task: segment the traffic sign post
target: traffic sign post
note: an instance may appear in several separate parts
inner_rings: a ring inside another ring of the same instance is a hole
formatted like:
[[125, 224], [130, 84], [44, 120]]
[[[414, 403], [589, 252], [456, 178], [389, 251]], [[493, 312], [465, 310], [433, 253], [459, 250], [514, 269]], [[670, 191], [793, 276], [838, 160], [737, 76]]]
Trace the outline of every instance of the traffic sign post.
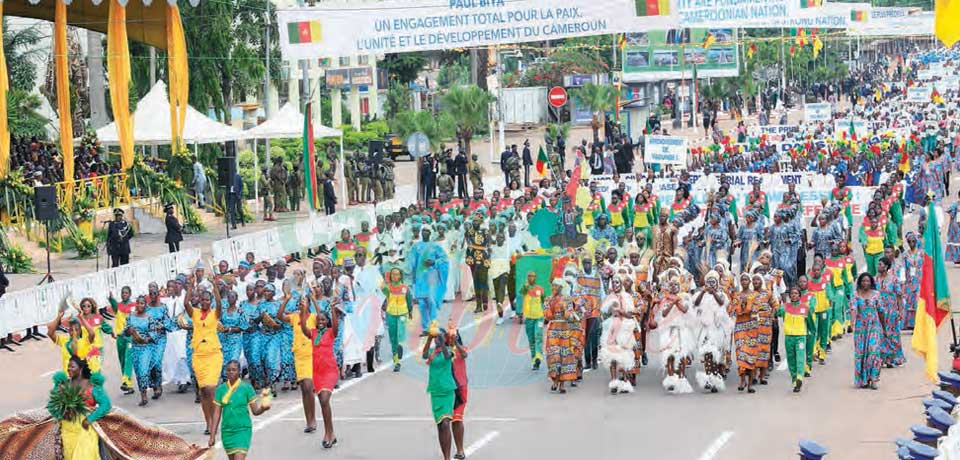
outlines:
[[559, 108], [565, 105], [568, 101], [568, 92], [563, 88], [558, 86], [550, 89], [548, 93], [548, 101], [550, 105], [556, 108]]

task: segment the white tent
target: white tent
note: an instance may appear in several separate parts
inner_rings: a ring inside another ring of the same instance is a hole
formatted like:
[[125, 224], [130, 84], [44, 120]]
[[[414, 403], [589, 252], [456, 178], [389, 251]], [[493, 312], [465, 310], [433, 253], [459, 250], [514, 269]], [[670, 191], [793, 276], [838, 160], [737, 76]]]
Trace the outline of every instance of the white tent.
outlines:
[[[305, 116], [292, 104], [286, 102], [277, 113], [259, 125], [244, 131], [245, 137], [254, 141], [254, 151], [256, 154], [256, 140], [261, 139], [294, 138], [302, 138], [305, 121]], [[341, 130], [320, 125], [314, 123], [313, 130], [314, 138], [339, 137], [340, 143], [339, 163], [341, 166], [339, 170], [342, 196], [347, 200], [347, 195], [345, 179], [343, 172], [344, 159], [343, 154], [343, 135]], [[259, 205], [259, 181], [256, 181], [254, 190], [258, 208]], [[259, 156], [254, 153], [254, 169], [258, 169], [257, 161]], [[269, 158], [269, 151], [266, 156]]]
[[[136, 145], [171, 145], [170, 110], [166, 86], [163, 81], [158, 81], [138, 103], [133, 116], [134, 141]], [[182, 143], [187, 144], [199, 144], [224, 142], [244, 139], [244, 132], [233, 127], [214, 121], [188, 105], [186, 113]], [[115, 122], [96, 130], [97, 137], [103, 145], [118, 145], [119, 141]]]

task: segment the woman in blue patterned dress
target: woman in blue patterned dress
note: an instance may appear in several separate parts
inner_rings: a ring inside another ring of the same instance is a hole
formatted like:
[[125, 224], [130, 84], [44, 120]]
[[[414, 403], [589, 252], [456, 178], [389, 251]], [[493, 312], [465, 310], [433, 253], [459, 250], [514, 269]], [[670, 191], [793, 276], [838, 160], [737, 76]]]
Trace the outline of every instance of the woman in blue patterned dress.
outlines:
[[945, 253], [945, 257], [946, 261], [956, 264], [960, 264], [960, 222], [958, 222], [958, 203], [954, 202], [949, 206], [947, 213], [949, 217], [949, 223], [948, 234]]
[[276, 391], [275, 386], [282, 376], [282, 349], [283, 343], [281, 331], [283, 323], [278, 319], [280, 304], [274, 299], [276, 288], [271, 284], [267, 284], [264, 289], [264, 299], [259, 305], [258, 311], [260, 324], [260, 333], [255, 345], [259, 350], [259, 364], [263, 372], [263, 387], [270, 387], [275, 395]]
[[162, 373], [160, 363], [156, 362], [157, 356], [155, 349], [158, 345], [156, 341], [157, 333], [157, 322], [147, 311], [146, 298], [141, 295], [136, 300], [134, 310], [128, 318], [123, 334], [132, 338], [132, 343], [129, 349], [127, 358], [132, 364], [141, 398], [139, 406], [147, 406], [147, 389], [153, 389], [155, 396], [161, 394]]
[[759, 253], [759, 246], [765, 235], [764, 229], [759, 220], [760, 213], [755, 210], [749, 208], [745, 214], [745, 223], [738, 228], [735, 246], [740, 249], [740, 271], [746, 272]]
[[[224, 309], [220, 316], [221, 329], [218, 333], [224, 362], [239, 361], [243, 347], [243, 331], [247, 328], [246, 319], [242, 310], [237, 305], [238, 296], [235, 290], [228, 290], [223, 301], [225, 304]], [[222, 372], [222, 379], [226, 381], [226, 366], [224, 366]]]
[[[922, 269], [924, 254], [920, 247], [916, 233], [908, 232], [905, 238], [909, 249], [903, 254], [903, 266], [905, 278], [903, 289], [903, 304], [905, 308], [905, 315], [902, 321], [903, 324], [902, 329], [913, 330], [914, 326], [917, 298], [920, 290], [920, 276]], [[960, 257], [960, 243], [957, 248]], [[960, 237], [960, 229], [958, 229], [958, 237]]]
[[857, 288], [850, 304], [851, 316], [853, 320], [854, 336], [854, 350], [855, 368], [854, 383], [857, 388], [864, 388], [877, 389], [879, 380], [882, 361], [881, 350], [882, 325], [880, 315], [883, 300], [881, 294], [877, 291], [874, 278], [868, 273], [862, 273], [857, 279]]
[[257, 348], [253, 345], [258, 342], [259, 332], [259, 318], [258, 305], [261, 300], [257, 297], [256, 284], [250, 283], [245, 286], [246, 299], [240, 303], [240, 311], [242, 318], [240, 322], [243, 328], [241, 341], [244, 356], [247, 363], [247, 368], [249, 379], [256, 390], [259, 390], [263, 385], [263, 373], [260, 364], [260, 355]]
[[[154, 356], [151, 362], [155, 368], [151, 369], [151, 373], [155, 372], [160, 375], [159, 380], [163, 382], [163, 359], [166, 347], [167, 339], [167, 333], [177, 329], [177, 325], [169, 315], [166, 305], [160, 301], [160, 294], [158, 284], [151, 282], [148, 286], [148, 294], [145, 299], [146, 305], [146, 312], [151, 318], [152, 335], [154, 344], [152, 351]], [[158, 385], [155, 389], [152, 399], [158, 399], [163, 395], [162, 386]]]
[[883, 335], [880, 348], [883, 363], [889, 368], [905, 364], [900, 332], [902, 327], [903, 309], [903, 285], [898, 279], [891, 267], [891, 261], [884, 256], [878, 263], [877, 288], [881, 295], [881, 307], [880, 314], [882, 321], [882, 327]]
[[729, 229], [721, 217], [721, 208], [714, 208], [708, 219], [709, 223], [705, 229], [705, 237], [708, 244], [708, 262], [710, 267], [716, 265], [718, 259], [725, 260], [729, 256], [731, 243]]
[[[282, 391], [289, 391], [291, 387], [296, 388], [297, 380], [295, 371], [294, 356], [292, 351], [293, 345], [293, 329], [290, 323], [286, 322], [281, 322], [281, 330], [280, 334], [282, 343], [281, 356], [281, 369]], [[286, 315], [298, 313], [301, 294], [296, 287], [290, 293], [291, 297], [290, 302], [286, 303], [280, 302], [280, 312], [277, 316], [278, 320]]]

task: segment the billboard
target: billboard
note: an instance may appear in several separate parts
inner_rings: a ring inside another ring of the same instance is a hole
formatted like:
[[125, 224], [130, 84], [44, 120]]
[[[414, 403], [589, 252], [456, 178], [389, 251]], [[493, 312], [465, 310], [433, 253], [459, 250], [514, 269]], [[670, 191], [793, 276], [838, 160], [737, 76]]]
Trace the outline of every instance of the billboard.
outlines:
[[[736, 30], [729, 28], [713, 28], [709, 29], [684, 29], [656, 30], [626, 34], [626, 44], [622, 52], [624, 82], [646, 82], [670, 79], [693, 78], [693, 66], [697, 65], [697, 74], [699, 78], [716, 77], [733, 77], [739, 74], [738, 46], [736, 44]], [[713, 45], [706, 49], [701, 46], [708, 32], [717, 39]]]

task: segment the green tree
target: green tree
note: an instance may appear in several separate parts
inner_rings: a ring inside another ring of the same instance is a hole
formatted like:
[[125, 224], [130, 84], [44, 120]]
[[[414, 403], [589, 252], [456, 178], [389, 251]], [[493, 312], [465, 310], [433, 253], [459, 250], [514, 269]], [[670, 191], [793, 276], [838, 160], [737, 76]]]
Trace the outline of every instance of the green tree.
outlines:
[[405, 85], [416, 80], [420, 72], [426, 64], [426, 58], [422, 53], [416, 52], [411, 53], [396, 53], [386, 54], [384, 60], [380, 65], [385, 68], [391, 81], [395, 81], [403, 85]]
[[11, 135], [19, 137], [37, 136], [39, 138], [47, 137], [45, 128], [49, 121], [39, 113], [41, 102], [39, 95], [20, 89], [12, 89], [7, 93], [8, 115], [8, 125]]
[[431, 149], [435, 152], [439, 152], [441, 143], [455, 134], [456, 130], [456, 124], [450, 113], [442, 112], [436, 115], [428, 111], [418, 111], [406, 110], [399, 113], [390, 120], [390, 130], [404, 139], [416, 132], [423, 132], [430, 141]]
[[470, 143], [474, 132], [486, 126], [488, 122], [488, 106], [497, 99], [491, 93], [474, 85], [453, 88], [441, 97], [441, 102], [444, 112], [448, 113], [455, 122], [457, 139], [463, 148], [468, 158], [472, 163], [471, 147]]
[[385, 111], [385, 115], [388, 120], [393, 118], [398, 114], [410, 108], [411, 98], [411, 91], [407, 85], [397, 84], [392, 84], [387, 92], [384, 107]]
[[37, 76], [37, 60], [42, 57], [44, 50], [37, 46], [43, 37], [36, 25], [12, 31], [8, 21], [5, 17], [2, 22], [3, 32], [3, 43], [11, 90], [15, 89], [29, 91], [34, 88]]
[[187, 48], [191, 57], [189, 64], [190, 104], [201, 109], [212, 107], [223, 121], [230, 122], [230, 110], [236, 99], [251, 93], [261, 93], [265, 68], [264, 61], [266, 54], [264, 11], [268, 6], [271, 19], [270, 43], [271, 55], [277, 65], [272, 65], [270, 78], [276, 82], [280, 79], [280, 54], [278, 49], [275, 8], [272, 3], [255, 0], [223, 0], [202, 2], [196, 7], [184, 4], [181, 9]]
[[599, 131], [602, 125], [603, 113], [614, 108], [618, 94], [617, 90], [613, 87], [608, 85], [599, 85], [588, 83], [582, 87], [572, 90], [573, 97], [578, 103], [578, 104], [587, 108], [592, 112], [591, 128], [593, 132], [594, 143], [599, 142]]

